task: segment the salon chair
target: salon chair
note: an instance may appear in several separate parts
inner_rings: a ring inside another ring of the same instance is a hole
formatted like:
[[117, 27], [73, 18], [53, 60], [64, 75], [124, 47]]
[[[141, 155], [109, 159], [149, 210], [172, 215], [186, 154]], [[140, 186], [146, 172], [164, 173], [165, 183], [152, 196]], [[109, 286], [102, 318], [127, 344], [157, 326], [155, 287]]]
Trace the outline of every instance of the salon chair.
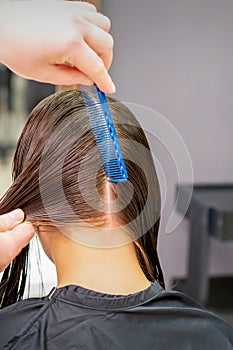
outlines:
[[[174, 279], [172, 283], [176, 285], [175, 289], [184, 292], [200, 303], [214, 309], [221, 310], [233, 310], [233, 253], [232, 256], [232, 276], [224, 276], [208, 277], [209, 244], [211, 239], [228, 242], [233, 241], [233, 184], [194, 184], [191, 202], [185, 216], [190, 222], [190, 235], [188, 257], [188, 276], [184, 279]], [[190, 185], [182, 185], [177, 187], [178, 197], [176, 209], [179, 213], [184, 214], [185, 206], [190, 190]]]

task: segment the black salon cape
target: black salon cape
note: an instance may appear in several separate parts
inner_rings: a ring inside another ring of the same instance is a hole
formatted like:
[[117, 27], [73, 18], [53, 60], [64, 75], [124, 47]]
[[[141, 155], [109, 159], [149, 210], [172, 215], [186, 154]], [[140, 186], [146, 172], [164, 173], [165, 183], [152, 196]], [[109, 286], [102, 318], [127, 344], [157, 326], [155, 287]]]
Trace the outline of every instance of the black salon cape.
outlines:
[[56, 290], [47, 297], [24, 300], [0, 311], [0, 349], [35, 350], [39, 349], [54, 350], [84, 349], [113, 350], [204, 350], [233, 350], [233, 328], [218, 317], [200, 306], [184, 294], [177, 292], [165, 292], [157, 283], [153, 283], [150, 287], [143, 291], [126, 296], [115, 296], [88, 290], [82, 287], [70, 285]]

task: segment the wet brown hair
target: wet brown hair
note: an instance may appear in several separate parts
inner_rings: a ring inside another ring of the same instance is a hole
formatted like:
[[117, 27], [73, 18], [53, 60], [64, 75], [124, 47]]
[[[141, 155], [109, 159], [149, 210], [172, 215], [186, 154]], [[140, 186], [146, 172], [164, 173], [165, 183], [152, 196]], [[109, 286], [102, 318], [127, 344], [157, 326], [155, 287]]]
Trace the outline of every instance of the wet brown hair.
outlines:
[[[135, 244], [136, 253], [143, 272], [150, 281], [156, 280], [164, 287], [164, 280], [157, 252], [157, 240], [160, 217], [160, 194], [159, 185], [152, 157], [145, 134], [134, 116], [127, 107], [112, 98], [108, 98], [108, 101], [128, 173], [128, 181], [119, 185], [109, 184], [112, 197], [118, 199], [119, 210], [109, 213], [97, 203], [97, 198], [104, 198], [107, 181], [87, 114], [80, 92], [76, 90], [66, 90], [57, 92], [40, 102], [30, 115], [17, 144], [13, 162], [13, 183], [0, 202], [0, 214], [6, 213], [16, 208], [21, 208], [25, 213], [26, 219], [36, 226], [77, 224], [83, 221], [95, 226], [106, 227], [111, 219], [118, 226], [126, 226]], [[20, 300], [23, 295], [26, 281], [29, 246], [26, 246], [4, 271], [0, 287], [0, 303], [2, 308]], [[94, 173], [95, 191], [90, 186], [90, 180]], [[153, 200], [148, 201], [148, 197], [152, 192]], [[143, 160], [143, 165], [134, 159]], [[133, 197], [128, 197], [129, 192]]]

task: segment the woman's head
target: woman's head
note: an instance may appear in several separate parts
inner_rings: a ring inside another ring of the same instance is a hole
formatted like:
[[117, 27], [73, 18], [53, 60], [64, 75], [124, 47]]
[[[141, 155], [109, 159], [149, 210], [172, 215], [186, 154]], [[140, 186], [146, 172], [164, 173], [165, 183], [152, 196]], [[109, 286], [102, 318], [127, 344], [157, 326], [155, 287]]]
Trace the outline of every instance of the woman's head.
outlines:
[[[80, 92], [76, 90], [68, 90], [58, 92], [42, 101], [32, 112], [18, 142], [13, 163], [13, 176], [14, 182], [1, 201], [0, 212], [2, 214], [18, 207], [22, 208], [26, 215], [26, 219], [40, 229], [46, 226], [55, 227], [67, 234], [76, 227], [84, 226], [91, 228], [124, 228], [131, 240], [135, 242], [135, 247], [141, 267], [147, 278], [152, 281], [156, 279], [163, 285], [163, 278], [157, 254], [157, 239], [160, 211], [160, 194], [158, 181], [149, 147], [143, 131], [132, 113], [122, 104], [113, 99], [108, 99], [111, 112], [128, 172], [128, 181], [116, 185], [108, 182], [101, 161], [85, 107]], [[3, 306], [18, 300], [22, 295], [24, 289], [28, 248], [25, 248], [5, 271], [0, 291]], [[114, 244], [121, 244], [113, 240]]]

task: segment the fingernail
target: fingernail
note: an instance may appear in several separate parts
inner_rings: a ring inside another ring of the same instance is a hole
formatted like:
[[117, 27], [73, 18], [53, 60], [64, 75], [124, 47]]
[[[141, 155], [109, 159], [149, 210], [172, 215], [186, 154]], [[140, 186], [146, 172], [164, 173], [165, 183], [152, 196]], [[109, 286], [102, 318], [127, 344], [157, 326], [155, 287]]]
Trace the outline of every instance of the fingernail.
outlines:
[[15, 222], [22, 222], [24, 218], [24, 212], [20, 209], [16, 209], [9, 213]]

